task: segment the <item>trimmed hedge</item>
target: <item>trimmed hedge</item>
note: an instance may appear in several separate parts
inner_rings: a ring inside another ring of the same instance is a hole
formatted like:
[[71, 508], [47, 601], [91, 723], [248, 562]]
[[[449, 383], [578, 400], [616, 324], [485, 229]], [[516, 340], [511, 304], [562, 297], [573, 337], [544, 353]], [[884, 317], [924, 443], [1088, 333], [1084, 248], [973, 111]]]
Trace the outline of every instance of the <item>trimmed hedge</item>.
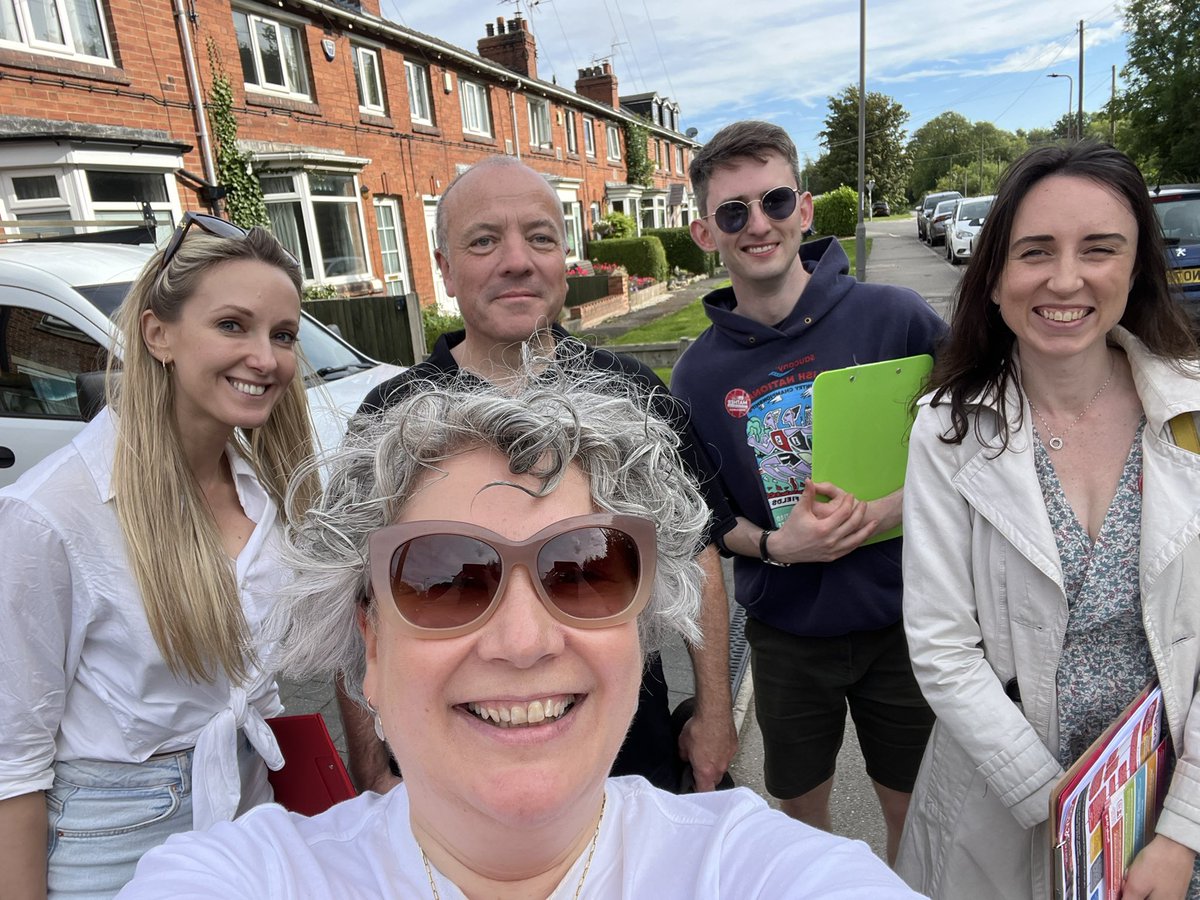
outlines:
[[852, 188], [842, 184], [836, 189], [826, 193], [814, 200], [814, 216], [813, 227], [816, 235], [842, 237], [855, 235], [858, 217], [858, 193]]
[[715, 270], [718, 258], [716, 253], [705, 252], [695, 244], [691, 237], [689, 229], [685, 227], [647, 229], [643, 231], [643, 237], [656, 237], [662, 242], [669, 267], [673, 270], [677, 268], [699, 275], [711, 275]]
[[661, 241], [656, 236], [624, 239], [609, 239], [589, 242], [587, 246], [587, 256], [594, 262], [615, 263], [623, 266], [630, 275], [651, 277], [661, 282], [668, 277], [669, 271], [666, 254]]

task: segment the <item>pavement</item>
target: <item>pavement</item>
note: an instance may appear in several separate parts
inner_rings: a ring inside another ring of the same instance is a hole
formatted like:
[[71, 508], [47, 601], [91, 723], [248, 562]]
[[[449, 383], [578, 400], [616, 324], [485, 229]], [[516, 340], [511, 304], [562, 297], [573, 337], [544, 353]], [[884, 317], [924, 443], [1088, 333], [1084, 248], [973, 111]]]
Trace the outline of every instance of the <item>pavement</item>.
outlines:
[[[872, 238], [872, 248], [867, 263], [866, 280], [909, 287], [922, 295], [944, 317], [948, 317], [962, 269], [950, 265], [938, 248], [930, 248], [917, 240], [915, 221], [911, 217], [906, 220], [890, 219], [867, 223], [867, 236]], [[885, 852], [885, 833], [876, 797], [867, 777], [852, 723], [848, 718], [843, 747], [839, 755], [831, 802], [834, 832], [865, 841], [881, 858]], [[735, 701], [735, 720], [739, 729], [740, 748], [730, 769], [735, 781], [756, 791], [775, 807], [779, 805], [767, 794], [762, 777], [763, 750], [762, 737], [755, 718], [750, 677], [744, 678]], [[667, 294], [661, 302], [647, 309], [636, 311], [588, 329], [582, 337], [602, 341], [689, 304], [726, 280], [728, 275], [721, 273]], [[345, 755], [345, 740], [330, 682], [317, 680], [301, 683], [283, 681], [281, 691], [288, 714], [321, 712], [340, 751]], [[663, 663], [672, 708], [695, 691], [690, 660], [682, 641], [676, 640], [663, 651]], [[727, 592], [733, 598], [732, 565], [727, 559], [724, 564]], [[733, 649], [744, 648], [744, 636], [734, 633], [730, 638]], [[734, 606], [730, 619], [741, 621]]]

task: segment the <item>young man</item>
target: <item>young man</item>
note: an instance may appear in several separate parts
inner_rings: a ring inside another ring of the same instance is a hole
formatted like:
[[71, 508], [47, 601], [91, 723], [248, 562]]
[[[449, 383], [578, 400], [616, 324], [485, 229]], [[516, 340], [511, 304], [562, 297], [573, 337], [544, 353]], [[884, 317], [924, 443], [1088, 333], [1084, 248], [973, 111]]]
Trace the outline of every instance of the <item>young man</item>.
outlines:
[[[658, 414], [678, 424], [685, 461], [700, 482], [714, 512], [712, 535], [729, 526], [732, 517], [702, 452], [697, 449], [679, 407], [650, 369], [630, 358], [588, 347], [554, 324], [566, 299], [565, 226], [560, 200], [545, 178], [513, 158], [501, 156], [480, 162], [456, 178], [439, 199], [436, 223], [436, 258], [448, 292], [457, 299], [466, 329], [441, 336], [429, 359], [376, 388], [364, 401], [359, 414], [379, 412], [427, 380], [450, 378], [463, 372], [497, 383], [519, 366], [524, 343], [542, 351], [582, 356], [589, 365], [629, 380], [646, 393]], [[685, 724], [677, 745], [672, 736], [666, 687], [659, 658], [651, 659], [644, 674], [638, 712], [612, 773], [643, 775], [661, 788], [679, 790], [680, 758], [690, 762], [697, 790], [712, 790], [723, 777], [737, 749], [729, 684], [728, 647], [728, 602], [717, 553], [710, 544], [697, 557], [707, 574], [702, 611], [703, 647], [690, 647], [696, 682], [696, 714]], [[383, 743], [376, 738], [369, 716], [339, 688], [339, 703], [347, 737], [352, 773], [358, 788], [384, 791], [394, 783]]]
[[[712, 292], [703, 301], [711, 323], [673, 370], [672, 391], [690, 405], [693, 426], [718, 468], [738, 525], [723, 537], [724, 549], [735, 556], [735, 599], [746, 608], [757, 717], [764, 737], [766, 786], [789, 815], [829, 830], [829, 799], [837, 753], [842, 740], [847, 702], [887, 825], [889, 862], [894, 859], [911, 790], [933, 718], [914, 680], [901, 623], [900, 538], [862, 547], [867, 537], [900, 523], [901, 492], [866, 503], [830, 483], [811, 483], [811, 388], [820, 371], [931, 352], [946, 326], [917, 294], [892, 286], [858, 283], [848, 275], [848, 259], [835, 239], [801, 245], [812, 220], [812, 197], [800, 189], [796, 149], [784, 130], [765, 122], [739, 122], [722, 129], [699, 151], [689, 170], [701, 217], [690, 224], [692, 237], [702, 249], [720, 252], [733, 286]], [[816, 493], [831, 498], [829, 503], [814, 502]]]

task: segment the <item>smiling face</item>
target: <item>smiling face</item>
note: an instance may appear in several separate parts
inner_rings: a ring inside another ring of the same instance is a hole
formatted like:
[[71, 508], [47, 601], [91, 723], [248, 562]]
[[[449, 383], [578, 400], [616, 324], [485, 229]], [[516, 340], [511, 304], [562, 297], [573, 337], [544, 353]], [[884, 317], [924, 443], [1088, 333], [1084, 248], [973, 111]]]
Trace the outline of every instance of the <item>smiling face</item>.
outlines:
[[1105, 337], [1123, 316], [1135, 273], [1138, 228], [1133, 214], [1124, 199], [1094, 180], [1073, 176], [1053, 175], [1035, 184], [1017, 207], [1008, 243], [1006, 262], [993, 297], [1005, 322], [1015, 335], [1023, 361], [1036, 358], [1060, 359], [1104, 349]]
[[295, 344], [299, 325], [300, 299], [293, 283], [282, 270], [258, 260], [232, 260], [215, 265], [200, 280], [197, 290], [183, 304], [176, 321], [162, 321], [149, 311], [142, 313], [142, 334], [154, 357], [171, 365], [176, 418], [184, 436], [202, 434], [223, 439], [235, 428], [255, 428], [263, 426], [296, 374]]
[[527, 340], [537, 330], [555, 322], [566, 298], [565, 237], [561, 202], [545, 179], [521, 165], [483, 165], [465, 174], [445, 197], [446, 247], [438, 250], [437, 259], [448, 293], [457, 299], [467, 330], [469, 340], [482, 346], [504, 346]]
[[[776, 284], [804, 274], [798, 255], [804, 232], [812, 222], [812, 197], [806, 192], [799, 197], [795, 210], [786, 220], [776, 221], [766, 215], [759, 200], [765, 192], [780, 186], [798, 187], [790, 165], [779, 153], [769, 152], [765, 163], [750, 157], [741, 157], [714, 170], [707, 186], [706, 208], [709, 218], [693, 220], [690, 227], [693, 238], [702, 249], [719, 252], [732, 277], [740, 301], [744, 293], [759, 287], [771, 291]], [[749, 216], [746, 226], [736, 234], [726, 234], [717, 227], [710, 214], [720, 205], [730, 199], [750, 203]]]
[[[398, 629], [392, 609], [377, 609], [374, 624], [364, 624], [367, 669], [362, 689], [378, 710], [412, 798], [414, 819], [447, 821], [441, 817], [466, 812], [490, 822], [517, 828], [551, 825], [579, 803], [595, 797], [612, 764], [635, 711], [642, 664], [636, 621], [605, 628], [579, 629], [560, 623], [545, 610], [525, 569], [512, 571], [498, 609], [480, 629], [457, 638], [419, 639]], [[487, 448], [452, 457], [412, 498], [397, 521], [450, 520], [474, 523], [511, 539], [525, 539], [561, 519], [594, 512], [586, 477], [574, 467], [554, 493], [538, 499], [514, 487], [490, 484], [501, 480], [536, 488], [535, 479], [511, 474], [505, 457]]]

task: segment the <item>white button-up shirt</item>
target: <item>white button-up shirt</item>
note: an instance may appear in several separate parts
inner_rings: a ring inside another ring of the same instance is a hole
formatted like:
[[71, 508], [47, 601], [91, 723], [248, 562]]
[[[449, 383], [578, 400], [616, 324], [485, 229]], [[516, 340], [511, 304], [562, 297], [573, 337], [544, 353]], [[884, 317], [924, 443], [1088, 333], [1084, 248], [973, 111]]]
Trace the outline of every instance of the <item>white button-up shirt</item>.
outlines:
[[[231, 685], [222, 672], [210, 683], [172, 675], [151, 633], [139, 589], [128, 567], [125, 539], [117, 518], [111, 483], [116, 424], [106, 409], [71, 442], [0, 492], [0, 553], [4, 562], [0, 583], [0, 800], [52, 787], [54, 761], [88, 760], [139, 763], [157, 754], [193, 748], [193, 825], [199, 829], [237, 814], [242, 801], [236, 749], [240, 729], [272, 769], [283, 765], [279, 749], [264, 719], [283, 710], [272, 675], [254, 669], [246, 685]], [[236, 561], [236, 584], [255, 649], [264, 658], [260, 627], [285, 576], [276, 553], [281, 535], [276, 506], [246, 461], [229, 445], [227, 452], [243, 511], [257, 526]]]

